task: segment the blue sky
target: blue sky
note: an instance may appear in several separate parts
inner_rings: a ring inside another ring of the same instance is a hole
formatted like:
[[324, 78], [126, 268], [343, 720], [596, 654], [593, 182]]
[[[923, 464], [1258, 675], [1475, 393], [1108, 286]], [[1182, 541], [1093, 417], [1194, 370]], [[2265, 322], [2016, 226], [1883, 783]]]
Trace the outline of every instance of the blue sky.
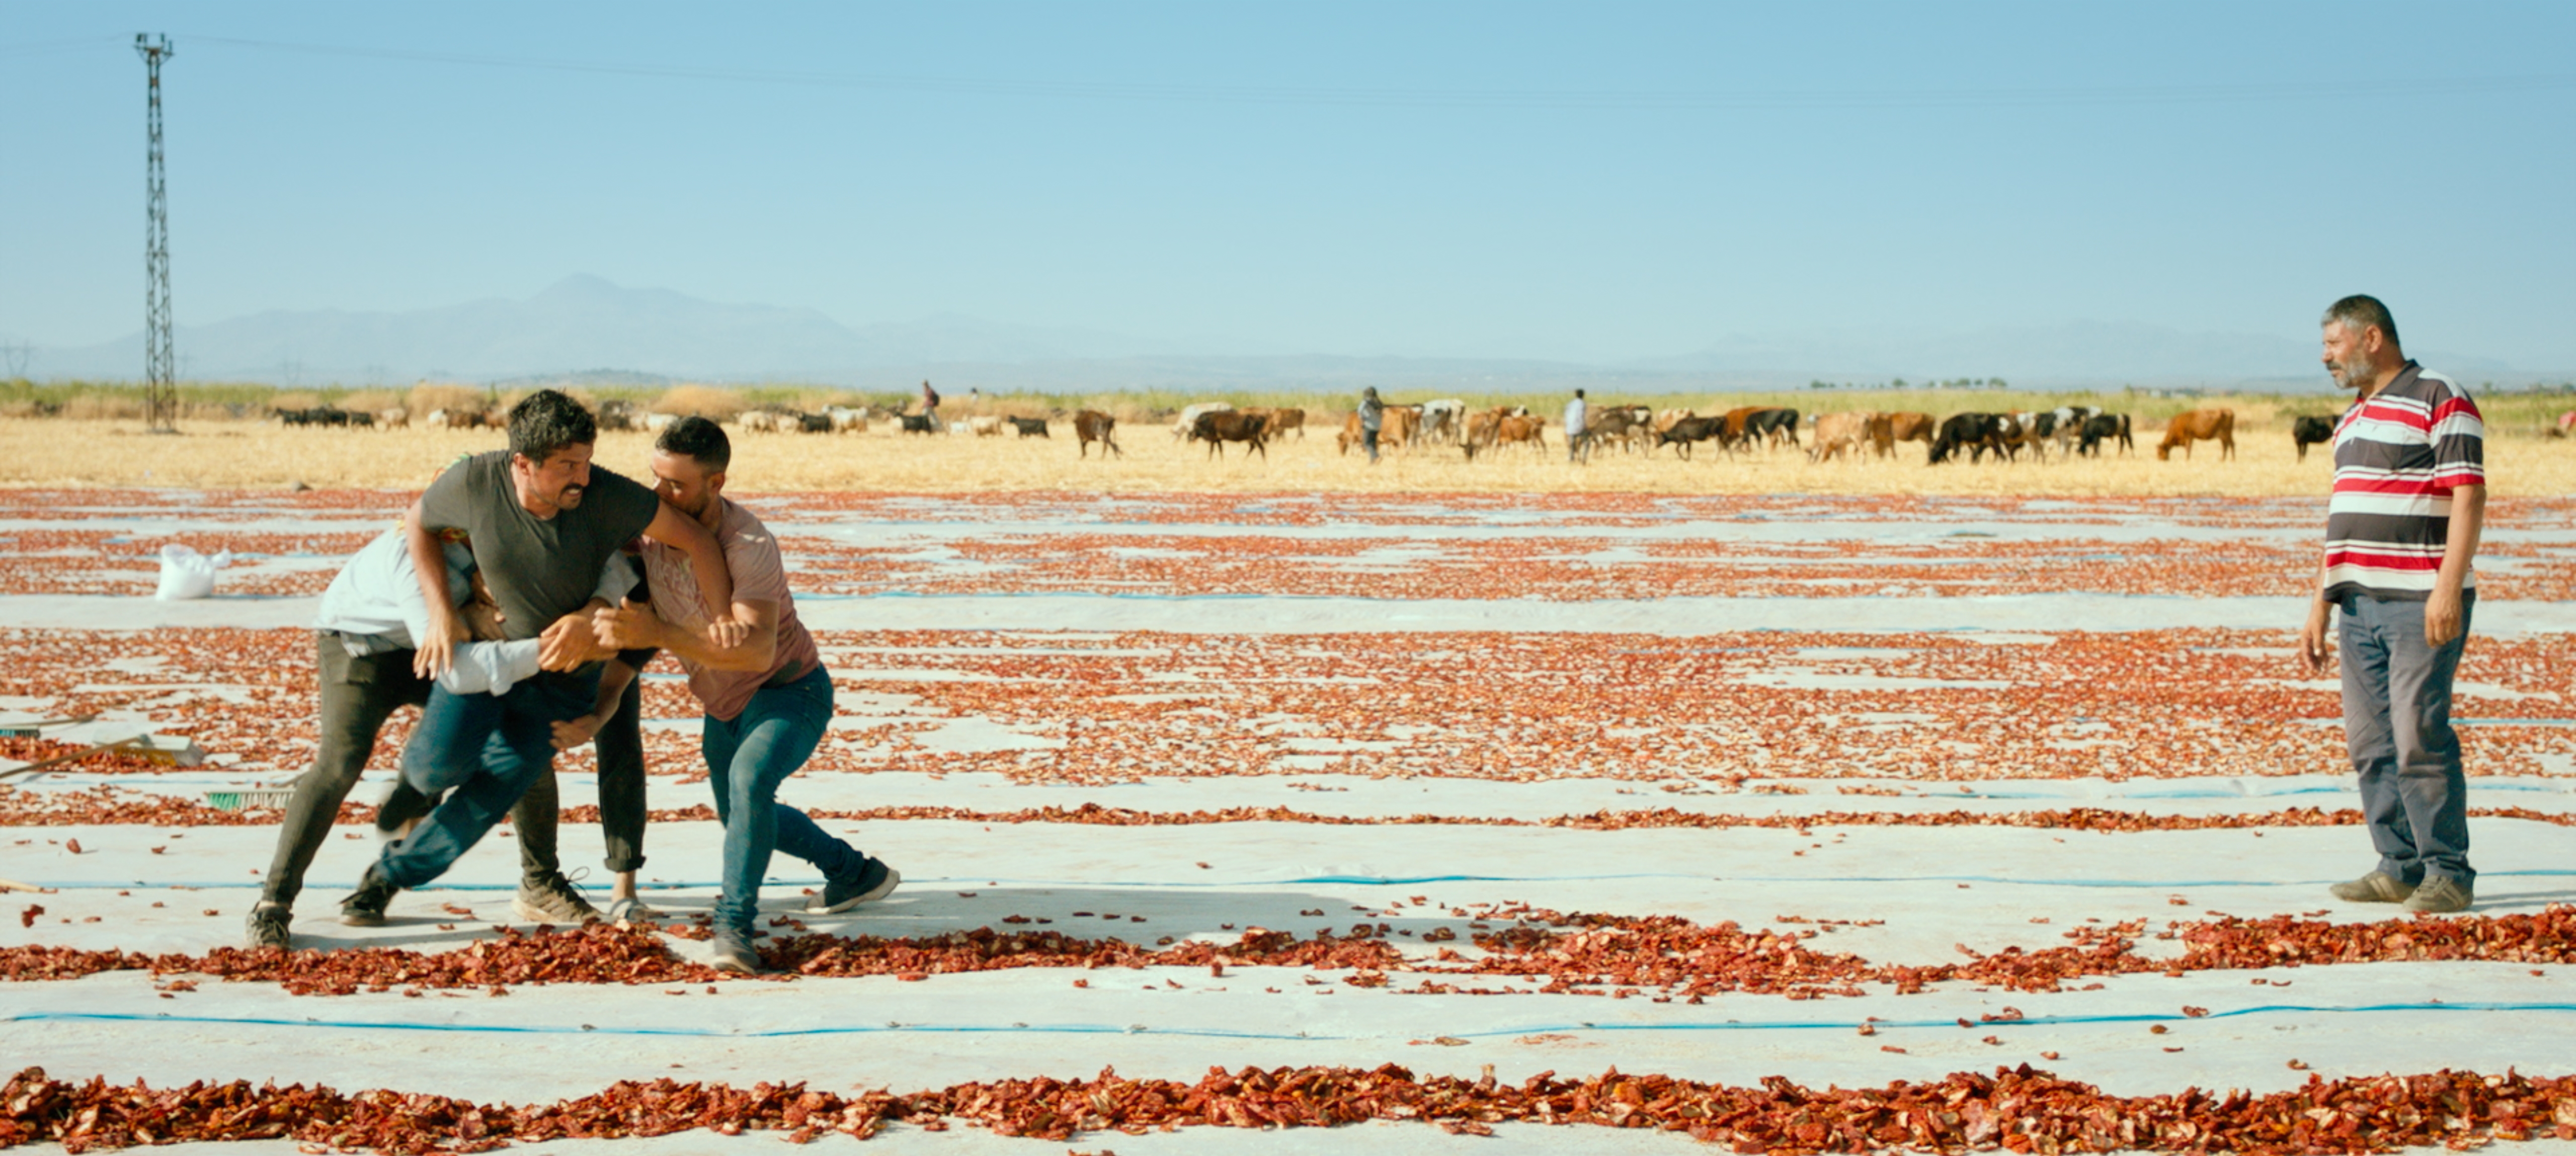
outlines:
[[[402, 310], [531, 293], [574, 272], [728, 301], [809, 306], [854, 325], [948, 312], [1243, 350], [1618, 359], [1686, 353], [1748, 335], [1966, 332], [2090, 319], [2306, 338], [2322, 305], [2352, 290], [2388, 298], [2411, 341], [2537, 369], [2576, 368], [2570, 294], [2576, 4], [1026, 4], [864, 5], [0, 3], [0, 339], [76, 345], [133, 332], [141, 316], [142, 73], [131, 35], [167, 31], [179, 49], [166, 71], [175, 301], [182, 325], [273, 309]], [[417, 54], [406, 59], [290, 50], [279, 44]]]

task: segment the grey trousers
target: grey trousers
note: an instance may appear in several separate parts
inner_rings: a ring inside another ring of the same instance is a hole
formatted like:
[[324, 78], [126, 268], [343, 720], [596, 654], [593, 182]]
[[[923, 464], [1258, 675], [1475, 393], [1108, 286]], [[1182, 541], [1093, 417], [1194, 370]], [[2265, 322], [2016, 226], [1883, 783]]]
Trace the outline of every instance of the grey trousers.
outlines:
[[2424, 633], [2425, 603], [2347, 593], [2339, 603], [2338, 645], [2348, 752], [2358, 778], [2365, 822], [2380, 859], [2379, 870], [2410, 885], [2420, 884], [2427, 876], [2446, 876], [2467, 887], [2476, 875], [2469, 864], [2465, 782], [2459, 742], [2450, 720], [2453, 679], [2464, 648], [2476, 597], [2473, 591], [2463, 593], [2462, 634], [2438, 650], [2427, 645]]

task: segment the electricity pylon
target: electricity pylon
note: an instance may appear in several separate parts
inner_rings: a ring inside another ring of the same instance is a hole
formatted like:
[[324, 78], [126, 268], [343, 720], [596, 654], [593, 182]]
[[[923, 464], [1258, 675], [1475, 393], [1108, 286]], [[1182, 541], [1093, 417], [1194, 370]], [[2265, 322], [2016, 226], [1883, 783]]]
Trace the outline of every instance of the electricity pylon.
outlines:
[[148, 67], [147, 253], [145, 351], [145, 396], [148, 427], [155, 432], [174, 432], [177, 403], [174, 367], [163, 150], [161, 65], [173, 52], [166, 35], [155, 38], [137, 34], [134, 46]]

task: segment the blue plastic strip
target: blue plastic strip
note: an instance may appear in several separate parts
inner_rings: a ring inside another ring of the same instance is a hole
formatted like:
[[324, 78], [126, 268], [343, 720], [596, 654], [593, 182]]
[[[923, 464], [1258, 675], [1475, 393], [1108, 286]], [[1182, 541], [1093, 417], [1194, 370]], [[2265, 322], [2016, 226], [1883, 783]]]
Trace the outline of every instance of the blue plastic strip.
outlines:
[[[473, 1025], [386, 1021], [47, 1011], [15, 1014], [0, 1022], [133, 1022], [341, 1029], [345, 1030], [752, 1039], [871, 1034], [1035, 1034], [1146, 1035], [1271, 1040], [1343, 1041], [1373, 1038], [1364, 1036], [1272, 1033], [1218, 1028], [1162, 1028], [1097, 1024], [986, 1025], [980, 1024], [903, 1024], [830, 1026], [747, 1031], [692, 1028], [615, 1027], [509, 1024]], [[2576, 1013], [2576, 1003], [2479, 1002], [2475, 1003], [2402, 1003], [2347, 1006], [2313, 1005], [2262, 1005], [2191, 1017], [2170, 1013], [2081, 1016], [2047, 1016], [1977, 1023], [1974, 1028], [2008, 1028], [2222, 1019], [2277, 1014], [2489, 1013]], [[1449, 1034], [1462, 1038], [1581, 1032], [1693, 1032], [1851, 1030], [1854, 1020], [1643, 1023], [1554, 1023]], [[1956, 1018], [1902, 1021], [1872, 1020], [1876, 1030], [1936, 1029], [1958, 1030]]]

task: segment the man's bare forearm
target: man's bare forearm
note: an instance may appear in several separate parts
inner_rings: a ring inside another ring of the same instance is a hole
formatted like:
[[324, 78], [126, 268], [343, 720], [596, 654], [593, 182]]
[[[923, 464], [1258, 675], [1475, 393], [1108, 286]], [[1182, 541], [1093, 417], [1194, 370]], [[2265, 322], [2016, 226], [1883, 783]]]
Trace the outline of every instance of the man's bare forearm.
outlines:
[[2442, 564], [2437, 574], [2437, 582], [2443, 590], [2458, 592], [2463, 589], [2482, 535], [2485, 486], [2460, 486], [2452, 491], [2452, 506]]
[[407, 548], [416, 572], [416, 578], [429, 608], [429, 620], [434, 627], [445, 629], [451, 617], [454, 601], [448, 587], [447, 568], [443, 548], [437, 537], [421, 522], [421, 505], [416, 501], [406, 514], [404, 525]]
[[[776, 629], [773, 621], [756, 628], [739, 645], [729, 648], [719, 648], [699, 633], [665, 622], [660, 624], [659, 639], [661, 645], [683, 659], [711, 669], [731, 671], [766, 670], [775, 663]], [[753, 612], [738, 604], [734, 609], [737, 622]]]
[[687, 554], [703, 602], [710, 612], [732, 605], [733, 587], [723, 548], [711, 531], [667, 504], [662, 504], [646, 532], [653, 539]]

